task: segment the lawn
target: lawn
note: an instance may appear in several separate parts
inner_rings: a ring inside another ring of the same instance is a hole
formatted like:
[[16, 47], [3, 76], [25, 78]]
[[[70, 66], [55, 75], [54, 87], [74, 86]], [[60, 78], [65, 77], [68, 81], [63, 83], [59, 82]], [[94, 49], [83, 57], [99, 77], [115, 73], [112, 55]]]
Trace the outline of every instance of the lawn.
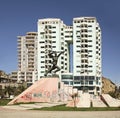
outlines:
[[[49, 111], [120, 111], [120, 107], [104, 107], [100, 108], [102, 107], [97, 107], [83, 108], [71, 107], [67, 107], [64, 105], [59, 105], [57, 106], [50, 107], [38, 108], [31, 109], [34, 110]], [[7, 105], [10, 100], [11, 99], [0, 99], [0, 106], [2, 106]]]
[[2, 106], [7, 105], [9, 101], [12, 101], [9, 99], [0, 99], [0, 106]]
[[60, 105], [58, 106], [50, 107], [38, 108], [32, 109], [35, 110], [48, 111], [120, 111], [120, 107], [103, 107], [101, 108], [102, 107], [97, 108], [99, 107], [95, 108], [97, 107], [83, 108], [69, 107], [64, 106], [66, 105]]

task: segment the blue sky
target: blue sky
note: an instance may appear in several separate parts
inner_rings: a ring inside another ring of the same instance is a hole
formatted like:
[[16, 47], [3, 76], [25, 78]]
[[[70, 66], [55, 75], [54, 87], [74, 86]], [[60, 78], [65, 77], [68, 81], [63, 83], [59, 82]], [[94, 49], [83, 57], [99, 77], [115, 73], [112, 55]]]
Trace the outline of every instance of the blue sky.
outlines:
[[37, 31], [37, 23], [38, 19], [43, 18], [59, 18], [63, 20], [65, 24], [70, 25], [72, 25], [72, 21], [74, 17], [89, 16], [91, 16], [96, 17], [99, 23], [102, 30], [102, 63], [103, 69], [102, 67], [103, 76], [110, 78], [113, 82], [120, 82], [120, 28], [120, 0], [0, 0], [0, 70], [2, 70], [8, 73], [12, 71], [17, 70], [17, 36], [21, 35], [25, 35], [26, 32], [33, 31]]

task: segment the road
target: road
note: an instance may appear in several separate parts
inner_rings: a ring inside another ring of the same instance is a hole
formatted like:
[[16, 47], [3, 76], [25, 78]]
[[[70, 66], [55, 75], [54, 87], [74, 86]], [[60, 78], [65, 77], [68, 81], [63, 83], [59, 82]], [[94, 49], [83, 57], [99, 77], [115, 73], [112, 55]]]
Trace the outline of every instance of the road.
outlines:
[[26, 110], [21, 110], [9, 109], [1, 108], [0, 106], [0, 118], [120, 118], [120, 111], [42, 111]]

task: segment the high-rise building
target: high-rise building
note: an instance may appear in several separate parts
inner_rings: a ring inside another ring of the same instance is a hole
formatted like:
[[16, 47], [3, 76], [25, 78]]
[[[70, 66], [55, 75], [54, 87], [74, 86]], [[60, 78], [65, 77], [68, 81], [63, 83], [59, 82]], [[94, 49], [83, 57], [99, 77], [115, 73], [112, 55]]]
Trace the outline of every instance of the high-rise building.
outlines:
[[97, 21], [95, 17], [81, 17], [77, 18], [74, 18], [73, 21], [73, 69], [74, 83], [74, 87], [78, 88], [80, 90], [87, 91], [92, 94], [97, 94], [101, 93], [101, 78], [102, 74], [101, 65], [101, 30]]
[[[62, 69], [57, 74], [61, 75], [61, 73], [65, 73], [69, 72], [69, 47], [67, 42], [70, 38], [71, 35], [72, 37], [72, 32], [71, 27], [66, 26], [63, 22], [62, 20], [53, 18], [48, 18], [46, 19], [39, 19], [38, 22], [38, 61], [38, 79], [39, 79], [44, 76], [44, 75], [52, 65], [51, 63], [52, 61], [48, 54], [49, 54], [50, 51], [58, 51], [58, 55], [61, 51], [65, 51], [60, 57], [57, 65]], [[59, 76], [60, 78], [62, 77], [60, 76]]]
[[[58, 65], [61, 69], [62, 70], [56, 73], [59, 75], [60, 80], [67, 84], [72, 85], [79, 90], [82, 90], [91, 94], [100, 94], [101, 92], [101, 88], [102, 84], [101, 79], [102, 75], [101, 56], [101, 30], [96, 18], [94, 17], [79, 17], [73, 19], [73, 26], [68, 26], [63, 23], [63, 21], [57, 18], [53, 18], [39, 19], [37, 24], [38, 30], [37, 32], [29, 32], [24, 36], [18, 36], [18, 70], [17, 74], [18, 78], [18, 81], [27, 81], [27, 83], [31, 84], [43, 77], [44, 77], [46, 72], [52, 67], [52, 60], [49, 56], [49, 52], [52, 51], [57, 51], [59, 55], [60, 51], [64, 51], [66, 52], [62, 53], [58, 60], [57, 66]], [[70, 67], [72, 67], [73, 72], [70, 72]], [[48, 73], [48, 77], [52, 74]], [[71, 49], [70, 47], [70, 45], [73, 45]], [[71, 53], [71, 50], [72, 50], [73, 53]], [[73, 57], [73, 60], [70, 59]]]
[[37, 70], [37, 32], [29, 32], [24, 36], [18, 36], [18, 70], [17, 75], [18, 81], [25, 81], [29, 84], [32, 85], [30, 84], [34, 83], [35, 80], [36, 82]]

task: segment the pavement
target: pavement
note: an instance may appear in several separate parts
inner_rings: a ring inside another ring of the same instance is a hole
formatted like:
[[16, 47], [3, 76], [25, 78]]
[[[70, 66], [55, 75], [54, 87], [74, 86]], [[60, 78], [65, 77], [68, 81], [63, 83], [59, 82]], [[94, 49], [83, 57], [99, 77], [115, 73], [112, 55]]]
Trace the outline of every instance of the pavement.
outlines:
[[[23, 110], [19, 109], [12, 109], [4, 107], [0, 107], [0, 118], [120, 118], [120, 111], [91, 111], [93, 112], [87, 111], [44, 111], [34, 110], [36, 111], [32, 110], [24, 109], [25, 110], [21, 109]], [[14, 108], [17, 108], [18, 106], [15, 107], [14, 105]]]
[[120, 118], [120, 111], [46, 111], [32, 110], [29, 109], [33, 108], [40, 108], [46, 106], [52, 106], [57, 104], [57, 103], [52, 104], [48, 103], [38, 103], [34, 104], [26, 104], [14, 105], [4, 106], [0, 106], [0, 118], [22, 118], [20, 117], [27, 118]]
[[[46, 106], [48, 107], [49, 105], [49, 107], [53, 106], [58, 105], [58, 103], [37, 103], [33, 104], [26, 104], [14, 105], [0, 106], [0, 118], [120, 118], [120, 111], [43, 111], [35, 110], [31, 110], [29, 109], [36, 108], [41, 108]], [[59, 104], [63, 104], [64, 103], [59, 103]]]
[[5, 109], [18, 110], [27, 110], [36, 108], [49, 107], [60, 105], [65, 104], [62, 102], [58, 102], [54, 103], [41, 103], [27, 104], [23, 104], [15, 105], [11, 105], [1, 106], [0, 109]]

